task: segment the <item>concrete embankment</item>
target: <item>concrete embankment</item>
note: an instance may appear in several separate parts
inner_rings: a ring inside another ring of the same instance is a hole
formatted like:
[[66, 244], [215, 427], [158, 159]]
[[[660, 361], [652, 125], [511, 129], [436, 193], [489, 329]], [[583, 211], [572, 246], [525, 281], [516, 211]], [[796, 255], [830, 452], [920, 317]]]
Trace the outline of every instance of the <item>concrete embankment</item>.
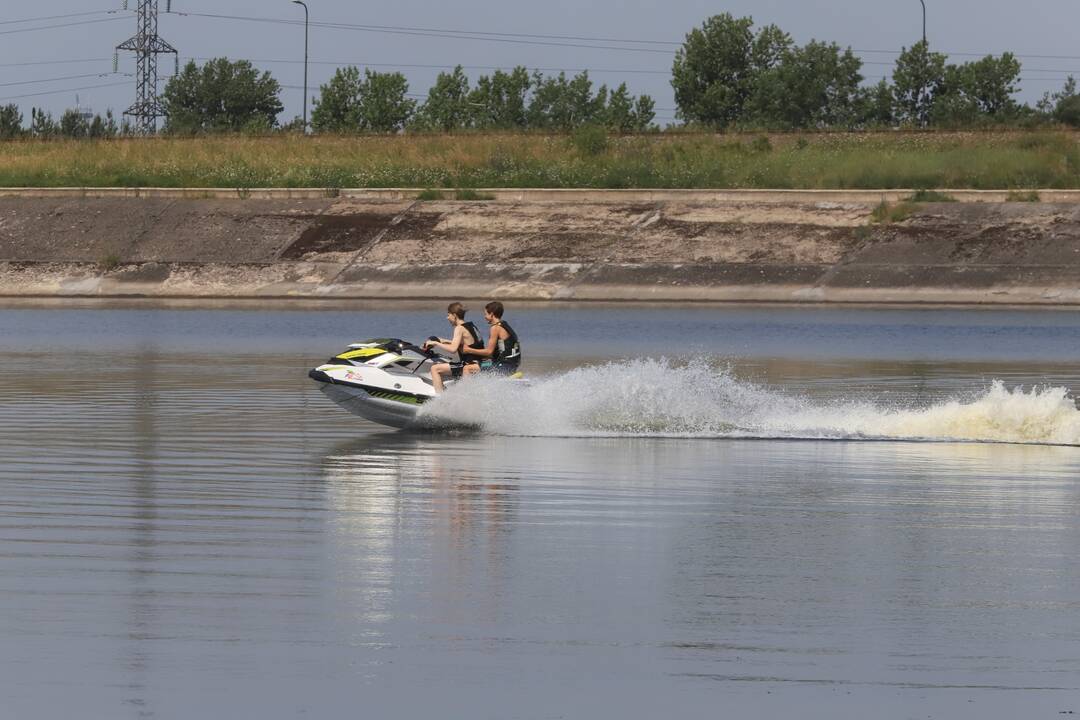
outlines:
[[302, 191], [0, 190], [0, 296], [50, 296], [399, 298], [498, 297], [509, 299], [687, 301], [881, 302], [1080, 304], [1080, 193], [1041, 191], [1040, 202], [1004, 202], [1007, 193], [953, 193], [962, 202], [916, 204], [886, 223], [873, 222], [873, 209], [883, 200], [897, 202], [909, 192], [671, 191], [489, 191], [492, 201], [416, 200], [416, 191]]

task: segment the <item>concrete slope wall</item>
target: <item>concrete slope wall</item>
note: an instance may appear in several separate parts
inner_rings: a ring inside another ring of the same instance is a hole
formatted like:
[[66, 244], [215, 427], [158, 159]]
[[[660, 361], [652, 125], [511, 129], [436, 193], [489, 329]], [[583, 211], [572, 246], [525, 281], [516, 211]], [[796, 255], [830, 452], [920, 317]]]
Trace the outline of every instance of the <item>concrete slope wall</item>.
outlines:
[[824, 200], [812, 196], [789, 200], [751, 196], [722, 200], [679, 194], [658, 200], [574, 197], [562, 200], [429, 202], [394, 196], [319, 198], [67, 197], [0, 196], [0, 295], [80, 295], [398, 297], [498, 296], [517, 299], [722, 300], [1080, 303], [1080, 203], [935, 203], [916, 206], [908, 218], [885, 225], [871, 222], [875, 202]]

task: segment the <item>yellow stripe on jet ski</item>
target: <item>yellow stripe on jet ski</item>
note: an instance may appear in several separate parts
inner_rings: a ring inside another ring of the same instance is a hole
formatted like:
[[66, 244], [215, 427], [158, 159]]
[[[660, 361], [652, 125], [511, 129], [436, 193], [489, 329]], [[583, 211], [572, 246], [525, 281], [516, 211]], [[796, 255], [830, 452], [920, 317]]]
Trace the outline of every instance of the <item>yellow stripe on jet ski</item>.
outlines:
[[363, 357], [371, 357], [383, 354], [387, 352], [386, 350], [379, 348], [364, 348], [343, 353], [335, 357], [335, 359], [346, 360]]

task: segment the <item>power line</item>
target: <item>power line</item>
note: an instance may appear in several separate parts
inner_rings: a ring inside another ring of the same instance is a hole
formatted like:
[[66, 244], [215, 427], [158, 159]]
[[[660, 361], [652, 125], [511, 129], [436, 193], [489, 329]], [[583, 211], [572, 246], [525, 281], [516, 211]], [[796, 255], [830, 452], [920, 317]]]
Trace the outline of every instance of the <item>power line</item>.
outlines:
[[[310, 60], [308, 64], [341, 67], [355, 66], [360, 67], [371, 67], [452, 70], [459, 64], [429, 64], [369, 62], [354, 60]], [[670, 70], [653, 70], [637, 68], [576, 68], [554, 67], [525, 67], [530, 71], [553, 72], [587, 72], [591, 74], [621, 74], [670, 75]], [[111, 62], [111, 57], [0, 63], [0, 67], [16, 67], [90, 63], [95, 62]], [[1066, 79], [1070, 75], [1080, 75], [1080, 69], [1058, 68], [1039, 68], [1021, 67], [1022, 74], [1031, 73], [1059, 73], [1059, 78], [1028, 78], [1031, 79]], [[261, 58], [248, 60], [255, 64], [303, 64], [304, 60], [290, 59]], [[464, 70], [513, 70], [511, 66], [460, 65]], [[863, 61], [863, 65], [894, 66], [892, 62]], [[207, 61], [215, 58], [203, 56], [191, 56], [185, 59], [200, 61]], [[883, 76], [873, 76], [878, 79]]]
[[[403, 26], [358, 24], [322, 21], [310, 24], [339, 29], [347, 29], [433, 33], [446, 33], [455, 35], [542, 39], [551, 40], [565, 40], [595, 42], [653, 44], [662, 45], [681, 45], [681, 42], [647, 39], [611, 38], [584, 36], [503, 32], [438, 28], [426, 28]], [[303, 24], [298, 20], [188, 12], [177, 12], [178, 15], [187, 16], [293, 24]]]
[[358, 25], [355, 27], [383, 30], [447, 33], [466, 35], [476, 35], [497, 37], [520, 38], [548, 39], [594, 42], [651, 44], [662, 45], [679, 45], [683, 43], [671, 41], [622, 38], [611, 38], [584, 36], [501, 32], [431, 28], [421, 28], [404, 26]]
[[127, 82], [112, 83], [92, 85], [31, 93], [4, 97], [0, 98], [0, 102], [5, 101], [30, 97], [34, 97], [47, 95], [79, 92], [92, 89], [128, 86]]
[[[356, 61], [317, 61], [311, 60], [308, 64], [342, 67], [354, 66], [359, 67], [378, 67], [453, 70], [458, 64], [375, 63]], [[526, 70], [548, 72], [578, 72], [670, 75], [670, 70], [623, 69], [599, 68], [564, 68], [542, 67], [528, 67]], [[256, 64], [262, 63], [303, 64], [304, 60], [288, 59], [250, 59], [249, 61]], [[513, 69], [506, 66], [489, 66], [461, 65], [462, 69], [483, 70], [502, 70]], [[193, 56], [187, 59], [206, 61], [214, 58]]]
[[20, 24], [22, 23], [33, 22], [56, 19], [63, 19], [75, 17], [80, 17], [104, 14], [111, 14], [115, 12], [111, 10], [99, 10], [95, 11], [89, 11], [37, 17], [14, 20], [6, 20], [0, 21], [0, 25]]
[[21, 85], [29, 85], [78, 79], [83, 79], [93, 77], [103, 77], [112, 73], [92, 73], [88, 74], [75, 75], [53, 78], [49, 78], [33, 80], [28, 80], [12, 82], [0, 83], [0, 87], [5, 87]]
[[[554, 42], [497, 37], [475, 34], [457, 34], [453, 31], [402, 30], [388, 29], [384, 27], [349, 24], [344, 23], [310, 22], [311, 27], [412, 36], [495, 42], [556, 47], [566, 47], [652, 53], [670, 55], [670, 51], [628, 47], [592, 45], [574, 43]], [[174, 13], [183, 16], [258, 22], [291, 25], [302, 25], [303, 21], [243, 16], [224, 15], [204, 13]]]
[[53, 29], [88, 25], [101, 23], [112, 22], [125, 19], [125, 18], [118, 16], [111, 17], [92, 20], [87, 20], [34, 27], [0, 31], [0, 35], [5, 35]]
[[[401, 34], [454, 39], [499, 41], [520, 44], [533, 44], [555, 46], [670, 54], [669, 51], [638, 48], [541, 42], [523, 39], [528, 38], [548, 40], [569, 40], [591, 42], [651, 44], [681, 47], [682, 42], [665, 40], [529, 33], [520, 33], [381, 25], [356, 24], [336, 22], [313, 22], [311, 26], [335, 29]], [[205, 13], [173, 13], [182, 16], [200, 17], [291, 25], [301, 25], [301, 20]], [[1014, 57], [1023, 58], [1069, 60], [1080, 60], [1080, 56], [1038, 54], [1013, 52]], [[903, 50], [851, 49], [855, 54], [884, 54], [899, 55]], [[996, 53], [990, 52], [957, 52], [941, 51], [948, 55], [967, 57], [983, 57]]]
[[[432, 64], [369, 62], [354, 60], [309, 60], [310, 65], [323, 65], [343, 68], [347, 66], [452, 70], [460, 64]], [[636, 68], [590, 68], [546, 67], [525, 67], [530, 71], [553, 72], [584, 72], [600, 74], [621, 74], [670, 75], [670, 70], [655, 70]], [[109, 62], [111, 57], [0, 63], [0, 67], [16, 67]], [[1051, 73], [1062, 74], [1059, 79], [1067, 79], [1068, 75], [1080, 75], [1080, 69], [1058, 68], [1039, 68], [1021, 67], [1021, 73]], [[303, 64], [304, 60], [280, 58], [248, 59], [255, 64]], [[497, 66], [461, 65], [464, 70], [513, 70], [512, 66], [505, 65]], [[894, 62], [870, 61], [863, 61], [863, 65], [894, 66]], [[191, 56], [185, 59], [200, 61], [207, 61], [215, 58], [204, 56]]]
[[35, 61], [4, 63], [0, 63], [0, 67], [14, 67], [37, 66], [49, 65], [70, 64], [80, 64], [94, 62], [106, 62], [111, 61], [111, 58], [86, 58], [82, 59], [59, 60], [41, 61]]

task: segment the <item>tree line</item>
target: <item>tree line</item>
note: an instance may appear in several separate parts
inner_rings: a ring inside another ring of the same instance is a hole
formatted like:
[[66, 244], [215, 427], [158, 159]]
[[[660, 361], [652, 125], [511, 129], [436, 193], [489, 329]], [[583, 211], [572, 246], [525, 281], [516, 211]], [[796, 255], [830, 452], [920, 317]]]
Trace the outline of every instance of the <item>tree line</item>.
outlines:
[[[752, 18], [725, 13], [711, 17], [689, 32], [673, 60], [672, 79], [678, 120], [687, 126], [709, 129], [787, 130], [1013, 126], [1026, 127], [1056, 123], [1080, 127], [1080, 94], [1071, 75], [1059, 92], [1045, 94], [1034, 106], [1016, 102], [1022, 65], [1012, 52], [955, 65], [923, 41], [901, 50], [889, 79], [866, 85], [862, 61], [848, 48], [814, 39], [802, 46], [775, 24], [755, 29]], [[440, 74], [425, 96], [412, 96], [404, 74], [340, 67], [315, 97], [310, 126], [316, 133], [488, 130], [567, 131], [590, 125], [622, 133], [655, 129], [655, 103], [649, 95], [632, 95], [625, 84], [595, 87], [588, 73], [548, 75], [521, 67], [480, 76], [473, 85], [461, 66]], [[302, 119], [279, 124], [281, 84], [268, 72], [259, 72], [249, 61], [218, 58], [199, 65], [192, 61], [167, 83], [162, 96], [166, 133], [304, 131]], [[32, 109], [28, 126], [16, 105], [0, 106], [0, 138], [112, 137], [129, 132], [108, 113], [91, 117], [71, 109], [55, 121], [50, 113]]]
[[986, 126], [1027, 126], [1058, 122], [1080, 127], [1080, 101], [1075, 80], [1070, 76], [1059, 93], [1047, 93], [1034, 107], [1016, 102], [1022, 63], [1010, 52], [973, 61], [953, 65], [943, 53], [932, 52], [924, 40], [902, 50], [894, 65], [891, 82], [884, 79], [874, 85], [865, 85], [861, 60], [848, 48], [814, 40], [801, 46], [775, 24], [755, 29], [751, 18], [725, 13], [711, 17], [687, 35], [673, 62], [672, 83], [679, 118], [687, 123], [714, 128], [792, 129], [860, 129], [904, 126], [958, 128]]
[[[567, 130], [594, 124], [620, 131], [645, 130], [655, 117], [653, 100], [646, 95], [632, 96], [624, 83], [610, 91], [605, 84], [595, 89], [586, 71], [569, 78], [563, 73], [552, 77], [520, 67], [481, 76], [473, 87], [460, 65], [451, 72], [440, 73], [422, 103], [410, 95], [408, 80], [399, 72], [376, 72], [352, 67], [338, 68], [330, 80], [319, 87], [311, 117], [312, 131], [336, 133], [422, 131], [449, 131], [469, 129], [522, 129]], [[167, 86], [162, 97], [167, 112], [166, 132], [263, 131], [273, 129], [283, 108], [279, 98], [280, 85], [267, 71], [261, 74], [248, 62], [219, 58], [200, 66], [191, 61]], [[295, 120], [285, 128], [298, 130], [303, 121]]]
[[[314, 132], [337, 133], [478, 130], [568, 130], [595, 125], [622, 132], [646, 130], [653, 126], [655, 102], [647, 95], [633, 96], [624, 82], [611, 91], [606, 85], [594, 86], [586, 71], [568, 78], [565, 72], [553, 77], [521, 67], [482, 76], [472, 85], [460, 65], [452, 71], [440, 73], [423, 102], [411, 96], [406, 76], [398, 72], [375, 72], [354, 67], [339, 68], [314, 99], [311, 127]], [[298, 118], [282, 126], [277, 120], [284, 107], [280, 99], [281, 85], [269, 72], [260, 72], [248, 61], [217, 58], [200, 65], [190, 62], [167, 83], [161, 98], [167, 114], [163, 132], [178, 134], [236, 132], [303, 131], [303, 121]], [[88, 120], [76, 110], [68, 110], [57, 123], [50, 114], [33, 109], [31, 124], [25, 128], [17, 105], [0, 107], [0, 137], [112, 137], [126, 132], [126, 127], [117, 127], [111, 113]]]
[[51, 113], [32, 107], [28, 125], [24, 126], [24, 117], [16, 104], [0, 105], [0, 140], [5, 140], [26, 137], [48, 139], [64, 137], [69, 138], [112, 138], [129, 132], [129, 126], [125, 123], [118, 123], [111, 110], [102, 115], [85, 113], [76, 109], [66, 110], [57, 121]]

